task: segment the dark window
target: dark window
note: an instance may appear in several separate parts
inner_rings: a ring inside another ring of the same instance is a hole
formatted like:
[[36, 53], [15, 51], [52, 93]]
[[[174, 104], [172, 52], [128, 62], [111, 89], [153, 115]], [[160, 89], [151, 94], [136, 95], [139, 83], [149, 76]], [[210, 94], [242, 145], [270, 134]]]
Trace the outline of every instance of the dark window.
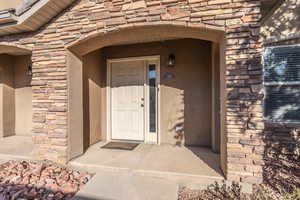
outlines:
[[283, 46], [281, 47], [269, 47], [265, 49], [264, 56], [264, 74], [265, 96], [265, 111], [264, 113], [265, 117], [268, 121], [279, 122], [300, 122], [300, 46]]
[[148, 75], [149, 81], [149, 121], [150, 119], [149, 126], [150, 132], [156, 132], [156, 101], [157, 103], [156, 84], [157, 74], [156, 65], [154, 64], [150, 64], [149, 67]]

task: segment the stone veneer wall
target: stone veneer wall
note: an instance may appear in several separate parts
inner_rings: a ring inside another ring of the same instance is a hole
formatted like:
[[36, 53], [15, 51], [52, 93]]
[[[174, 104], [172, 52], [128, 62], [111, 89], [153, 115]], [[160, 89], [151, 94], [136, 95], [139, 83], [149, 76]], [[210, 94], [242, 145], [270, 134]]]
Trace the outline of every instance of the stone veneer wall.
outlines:
[[48, 159], [60, 162], [68, 162], [68, 126], [67, 121], [68, 104], [67, 65], [66, 60], [67, 55], [66, 46], [70, 43], [93, 34], [113, 31], [125, 26], [136, 25], [174, 24], [180, 26], [203, 27], [225, 31], [226, 47], [226, 82], [228, 97], [226, 101], [227, 113], [226, 119], [227, 123], [227, 168], [225, 172], [228, 179], [250, 183], [259, 183], [262, 179], [262, 160], [263, 148], [262, 131], [263, 127], [260, 89], [262, 80], [260, 58], [261, 44], [259, 37], [260, 1], [250, 0], [144, 0], [137, 1], [124, 0], [76, 0], [73, 4], [49, 23], [36, 32], [24, 34], [1, 37], [0, 42], [7, 42], [33, 48], [32, 54], [33, 68], [33, 129], [35, 148], [34, 157], [40, 159]]

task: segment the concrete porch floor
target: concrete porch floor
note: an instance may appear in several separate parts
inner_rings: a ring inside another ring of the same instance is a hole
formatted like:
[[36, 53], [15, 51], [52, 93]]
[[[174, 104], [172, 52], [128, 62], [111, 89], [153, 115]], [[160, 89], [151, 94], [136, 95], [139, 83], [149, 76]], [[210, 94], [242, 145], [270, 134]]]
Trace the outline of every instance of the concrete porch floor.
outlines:
[[158, 145], [140, 144], [137, 148], [132, 151], [105, 149], [100, 149], [105, 143], [101, 142], [90, 147], [85, 154], [69, 162], [69, 165], [75, 168], [96, 173], [94, 177], [77, 195], [75, 199], [79, 200], [96, 199], [112, 199], [116, 200], [123, 199], [141, 200], [140, 199], [150, 200], [154, 199], [159, 200], [176, 200], [180, 187], [187, 187], [197, 189], [203, 189], [217, 181], [221, 182], [224, 178], [219, 167], [219, 155], [214, 153], [210, 149], [193, 147], [189, 148], [185, 147], [178, 147], [170, 145]]
[[32, 138], [29, 136], [12, 136], [8, 137], [0, 138], [0, 162], [5, 162], [11, 160], [26, 160], [31, 158], [31, 153], [33, 150], [33, 145]]
[[68, 164], [73, 167], [96, 172], [100, 170], [125, 171], [133, 171], [140, 174], [153, 176], [172, 177], [172, 178], [177, 177], [180, 181], [182, 177], [187, 178], [208, 178], [220, 180], [220, 179], [224, 179], [219, 164], [219, 154], [215, 154], [209, 148], [189, 147], [181, 147], [169, 145], [160, 145], [140, 144], [138, 147], [131, 151], [110, 149], [102, 149], [101, 147], [106, 143], [100, 142], [90, 147], [85, 153], [85, 154], [73, 160]]

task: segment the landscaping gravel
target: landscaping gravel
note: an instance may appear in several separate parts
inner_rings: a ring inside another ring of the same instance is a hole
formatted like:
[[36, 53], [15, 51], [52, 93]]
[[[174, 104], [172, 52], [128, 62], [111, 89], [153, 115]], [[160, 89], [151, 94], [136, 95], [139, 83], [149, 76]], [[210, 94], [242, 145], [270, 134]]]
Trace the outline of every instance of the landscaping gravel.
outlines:
[[58, 165], [54, 163], [40, 162], [18, 161], [11, 161], [0, 165], [0, 200], [62, 200], [66, 200], [70, 199], [91, 179], [92, 175], [86, 172], [81, 172], [63, 167]]

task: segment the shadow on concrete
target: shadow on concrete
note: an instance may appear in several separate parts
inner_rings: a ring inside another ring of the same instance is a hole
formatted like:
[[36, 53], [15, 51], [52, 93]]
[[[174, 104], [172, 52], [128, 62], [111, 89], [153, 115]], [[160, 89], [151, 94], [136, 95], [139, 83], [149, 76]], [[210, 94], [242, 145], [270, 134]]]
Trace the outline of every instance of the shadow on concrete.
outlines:
[[[201, 150], [197, 147], [187, 146], [188, 149], [192, 152], [201, 160], [206, 163], [209, 167], [222, 176], [224, 176], [220, 167], [220, 161], [219, 163], [220, 158], [220, 154], [214, 153], [210, 149], [201, 148]], [[205, 149], [205, 151], [203, 150]]]

